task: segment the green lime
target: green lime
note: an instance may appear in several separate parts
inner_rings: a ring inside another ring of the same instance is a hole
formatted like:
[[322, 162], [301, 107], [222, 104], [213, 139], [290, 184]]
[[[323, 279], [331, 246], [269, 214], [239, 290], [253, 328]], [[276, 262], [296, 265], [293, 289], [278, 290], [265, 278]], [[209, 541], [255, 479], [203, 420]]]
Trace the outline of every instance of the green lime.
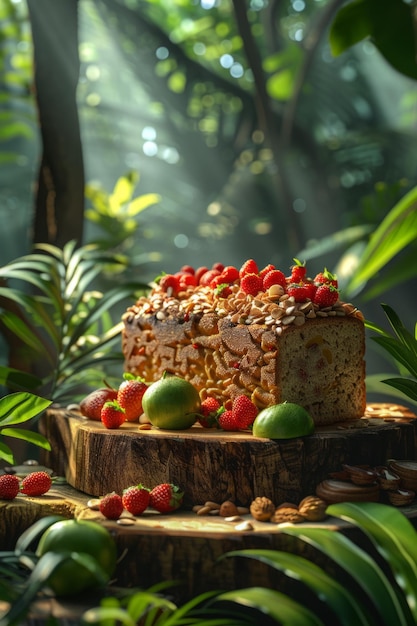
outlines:
[[[41, 537], [37, 549], [37, 555], [40, 557], [49, 552], [61, 553], [70, 557], [76, 553], [81, 555], [86, 554], [94, 558], [98, 566], [109, 580], [116, 566], [117, 552], [115, 541], [107, 529], [95, 522], [86, 520], [75, 520], [71, 519], [57, 522], [48, 527]], [[58, 596], [72, 595], [99, 585], [99, 578], [90, 570], [86, 568], [73, 558], [62, 562], [52, 574], [49, 580], [49, 585]]]
[[196, 388], [189, 382], [177, 376], [171, 375], [167, 375], [149, 386], [142, 398], [142, 404], [144, 412], [154, 426], [161, 429], [178, 430], [190, 428], [195, 422], [199, 414], [201, 402], [199, 394]]
[[312, 434], [314, 431], [314, 423], [312, 417], [305, 408], [297, 404], [288, 402], [283, 403], [270, 406], [262, 410], [257, 416], [253, 424], [253, 436], [274, 439], [286, 439], [300, 437]]

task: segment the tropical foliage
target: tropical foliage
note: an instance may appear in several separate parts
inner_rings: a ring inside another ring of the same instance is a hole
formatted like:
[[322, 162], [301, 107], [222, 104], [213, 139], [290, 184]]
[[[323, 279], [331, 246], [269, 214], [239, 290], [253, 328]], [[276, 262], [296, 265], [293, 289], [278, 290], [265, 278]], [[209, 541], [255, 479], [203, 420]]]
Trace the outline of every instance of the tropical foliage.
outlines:
[[[18, 344], [29, 370], [4, 367], [0, 369], [0, 382], [12, 390], [23, 390], [29, 383], [32, 392], [56, 402], [74, 402], [80, 394], [85, 395], [85, 390], [101, 386], [105, 376], [103, 364], [122, 363], [121, 344], [121, 322], [113, 323], [115, 308], [126, 299], [131, 303], [140, 290], [148, 287], [140, 282], [123, 281], [122, 271], [128, 268], [127, 260], [121, 256], [98, 251], [94, 246], [76, 247], [75, 242], [70, 242], [62, 250], [50, 245], [38, 245], [34, 253], [23, 256], [0, 268], [0, 279], [4, 282], [0, 289], [0, 320], [3, 327]], [[105, 271], [119, 273], [117, 285], [99, 292], [97, 285]]]
[[[330, 609], [333, 616], [331, 624], [370, 626], [374, 624], [411, 626], [417, 624], [417, 554], [416, 531], [410, 521], [396, 508], [376, 503], [343, 503], [330, 505], [327, 510], [328, 514], [345, 520], [357, 526], [370, 540], [378, 555], [373, 555], [339, 532], [316, 527], [284, 525], [281, 532], [294, 536], [311, 545], [333, 561], [347, 577], [340, 583], [334, 575], [330, 575], [321, 567], [301, 556], [270, 550], [246, 550], [230, 552], [227, 557], [240, 557], [256, 559], [301, 582], [311, 591], [323, 608]], [[318, 626], [330, 622], [322, 620], [320, 608], [311, 612], [306, 595], [303, 602], [296, 604], [274, 590], [262, 590], [258, 596], [256, 589], [229, 591], [218, 598], [232, 601], [240, 605], [253, 607], [278, 621], [285, 615], [285, 624], [314, 624]], [[301, 622], [297, 620], [297, 609], [302, 617]]]
[[[284, 574], [288, 579], [297, 581], [297, 586], [280, 589], [257, 587], [250, 587], [231, 591], [205, 592], [179, 606], [165, 595], [173, 583], [165, 581], [147, 590], [116, 589], [110, 597], [111, 587], [106, 592], [100, 605], [84, 612], [82, 623], [133, 626], [139, 623], [149, 626], [182, 626], [194, 624], [209, 626], [255, 626], [260, 623], [281, 624], [288, 626], [323, 626], [327, 624], [371, 626], [375, 624], [413, 626], [417, 625], [417, 537], [415, 528], [402, 512], [388, 505], [376, 503], [342, 503], [329, 506], [327, 512], [332, 516], [348, 522], [363, 534], [365, 549], [342, 532], [315, 525], [281, 525], [281, 531], [298, 539], [322, 554], [320, 561], [330, 565], [318, 565], [298, 554], [265, 549], [236, 550], [221, 556], [219, 566], [223, 559], [242, 558], [257, 560]], [[35, 556], [34, 547], [41, 534], [57, 518], [49, 517], [38, 521], [20, 537], [13, 551], [0, 553], [0, 566], [2, 574], [0, 597], [11, 602], [10, 612], [0, 619], [0, 626], [14, 626], [27, 612], [31, 604], [47, 586], [48, 578], [66, 555], [45, 554], [40, 560]], [[343, 577], [333, 575], [335, 565]]]
[[14, 453], [3, 438], [6, 437], [23, 440], [29, 443], [45, 449], [50, 450], [50, 445], [48, 441], [36, 431], [23, 428], [20, 425], [27, 422], [36, 417], [50, 405], [51, 401], [29, 393], [21, 392], [15, 392], [0, 398], [0, 459], [11, 465], [15, 462]]

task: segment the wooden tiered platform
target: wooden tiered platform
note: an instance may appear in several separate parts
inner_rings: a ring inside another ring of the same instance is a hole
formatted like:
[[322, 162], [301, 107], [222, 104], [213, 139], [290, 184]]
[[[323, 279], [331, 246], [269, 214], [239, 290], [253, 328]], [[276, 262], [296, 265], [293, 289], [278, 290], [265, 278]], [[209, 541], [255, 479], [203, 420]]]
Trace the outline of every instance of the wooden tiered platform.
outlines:
[[[318, 428], [312, 436], [283, 442], [256, 438], [249, 433], [227, 433], [206, 430], [196, 426], [186, 431], [139, 430], [137, 425], [128, 424], [115, 431], [106, 430], [100, 423], [87, 420], [75, 412], [62, 409], [48, 410], [41, 420], [40, 429], [51, 443], [52, 451], [44, 455], [41, 462], [59, 476], [65, 476], [68, 484], [56, 485], [44, 496], [33, 498], [20, 495], [12, 502], [0, 501], [0, 550], [12, 549], [19, 535], [40, 517], [56, 513], [68, 518], [96, 520], [109, 528], [115, 538], [120, 558], [113, 583], [117, 587], [147, 588], [162, 581], [179, 581], [172, 589], [173, 600], [181, 603], [205, 591], [253, 586], [278, 587], [284, 591], [288, 581], [280, 574], [255, 560], [231, 558], [219, 560], [222, 555], [235, 549], [266, 548], [294, 552], [302, 555], [331, 571], [332, 564], [302, 541], [281, 533], [279, 525], [254, 520], [249, 513], [241, 518], [251, 524], [249, 529], [239, 529], [238, 524], [217, 516], [198, 516], [191, 508], [208, 500], [221, 502], [229, 498], [246, 507], [257, 496], [269, 496], [277, 506], [284, 502], [298, 502], [303, 497], [314, 493], [317, 484], [346, 463], [352, 465], [384, 466], [389, 458], [417, 460], [417, 416], [406, 408], [392, 404], [371, 404], [362, 419], [330, 428]], [[123, 489], [140, 481], [150, 487], [162, 482], [173, 482], [185, 490], [184, 508], [163, 516], [150, 510], [126, 524], [108, 520], [87, 505], [91, 497]], [[318, 525], [342, 532], [360, 544], [365, 538], [358, 529], [340, 520], [328, 518]], [[412, 504], [400, 509], [417, 528], [417, 499]], [[45, 609], [49, 614], [65, 615], [66, 607], [52, 600]], [[81, 607], [69, 606], [69, 614], [79, 616]], [[93, 598], [87, 598], [87, 606], [97, 606]]]
[[298, 502], [305, 496], [314, 493], [318, 483], [328, 478], [329, 473], [340, 471], [342, 464], [384, 466], [388, 459], [417, 459], [417, 416], [406, 408], [395, 404], [369, 404], [363, 419], [317, 428], [314, 434], [307, 437], [281, 441], [257, 438], [248, 432], [227, 433], [214, 429], [204, 429], [198, 425], [183, 431], [139, 430], [137, 424], [126, 423], [116, 430], [107, 430], [101, 423], [85, 419], [78, 413], [62, 409], [48, 410], [40, 423], [40, 429], [51, 443], [52, 451], [44, 456], [43, 462], [59, 474], [64, 476], [72, 487], [88, 495], [100, 496], [113, 491], [120, 492], [128, 486], [141, 483], [151, 488], [161, 482], [173, 482], [185, 491], [184, 503], [189, 506], [210, 500], [220, 502], [228, 499], [247, 507], [256, 496], [267, 496], [277, 505], [283, 502]]

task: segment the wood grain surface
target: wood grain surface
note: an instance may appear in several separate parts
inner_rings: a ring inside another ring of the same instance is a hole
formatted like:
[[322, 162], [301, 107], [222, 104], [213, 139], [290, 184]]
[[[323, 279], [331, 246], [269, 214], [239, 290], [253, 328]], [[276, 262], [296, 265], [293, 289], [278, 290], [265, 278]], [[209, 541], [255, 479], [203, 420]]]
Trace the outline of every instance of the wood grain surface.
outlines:
[[255, 496], [267, 496], [277, 504], [287, 501], [298, 502], [305, 496], [315, 492], [317, 484], [328, 477], [329, 473], [339, 471], [343, 463], [378, 466], [386, 464], [387, 459], [417, 459], [417, 417], [407, 408], [391, 404], [371, 404], [362, 419], [329, 427], [317, 427], [313, 435], [284, 441], [256, 438], [249, 432], [226, 433], [215, 429], [204, 429], [197, 425], [185, 431], [139, 430], [138, 424], [126, 423], [116, 430], [108, 430], [101, 423], [85, 419], [79, 414], [62, 409], [48, 410], [39, 422], [41, 430], [51, 443], [52, 451], [44, 455], [43, 462], [65, 477], [70, 485], [81, 492], [94, 496], [100, 496], [113, 491], [120, 492], [128, 486], [141, 483], [150, 488], [162, 482], [172, 482], [185, 491], [185, 505], [199, 504], [209, 500], [220, 502], [231, 498], [237, 505], [248, 506]]

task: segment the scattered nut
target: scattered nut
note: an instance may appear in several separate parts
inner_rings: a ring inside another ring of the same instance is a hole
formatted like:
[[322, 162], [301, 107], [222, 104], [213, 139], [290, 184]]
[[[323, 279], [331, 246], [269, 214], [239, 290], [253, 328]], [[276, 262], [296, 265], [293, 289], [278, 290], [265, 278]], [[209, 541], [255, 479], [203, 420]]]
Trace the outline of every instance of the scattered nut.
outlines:
[[269, 498], [265, 497], [258, 497], [250, 504], [250, 513], [256, 520], [261, 521], [269, 521], [275, 512], [275, 506], [273, 502]]
[[204, 505], [205, 506], [210, 508], [211, 509], [220, 509], [220, 504], [215, 502], [210, 501], [206, 501]]
[[238, 515], [234, 515], [236, 516], [232, 516], [224, 518], [224, 521], [227, 522], [239, 522], [243, 521], [241, 517]]
[[219, 513], [220, 516], [225, 517], [229, 517], [238, 514], [238, 510], [236, 505], [232, 502], [228, 500], [228, 501], [223, 502], [220, 506]]
[[247, 521], [243, 521], [242, 523], [236, 525], [235, 528], [236, 530], [241, 531], [250, 531], [254, 530], [254, 529], [251, 523]]
[[192, 511], [196, 513], [202, 508], [203, 508], [204, 505], [199, 504], [197, 505], [196, 505], [192, 507]]
[[99, 510], [100, 504], [100, 499], [96, 498], [95, 498], [88, 500], [87, 504], [88, 508], [92, 509], [93, 510]]
[[211, 510], [210, 507], [206, 506], [202, 506], [198, 509], [197, 514], [198, 515], [207, 515], [209, 514]]
[[277, 524], [286, 522], [289, 523], [300, 523], [306, 520], [298, 511], [298, 510], [292, 507], [282, 507], [282, 506], [277, 509], [271, 518], [270, 521]]
[[307, 496], [300, 502], [298, 510], [299, 514], [307, 520], [315, 522], [324, 520], [326, 517], [327, 502], [316, 496]]
[[276, 506], [276, 510], [283, 508], [290, 508], [298, 510], [298, 505], [294, 503], [288, 502], [283, 502], [285, 503], [281, 503], [277, 508]]
[[238, 514], [240, 515], [244, 515], [249, 513], [249, 508], [247, 507], [237, 506]]

